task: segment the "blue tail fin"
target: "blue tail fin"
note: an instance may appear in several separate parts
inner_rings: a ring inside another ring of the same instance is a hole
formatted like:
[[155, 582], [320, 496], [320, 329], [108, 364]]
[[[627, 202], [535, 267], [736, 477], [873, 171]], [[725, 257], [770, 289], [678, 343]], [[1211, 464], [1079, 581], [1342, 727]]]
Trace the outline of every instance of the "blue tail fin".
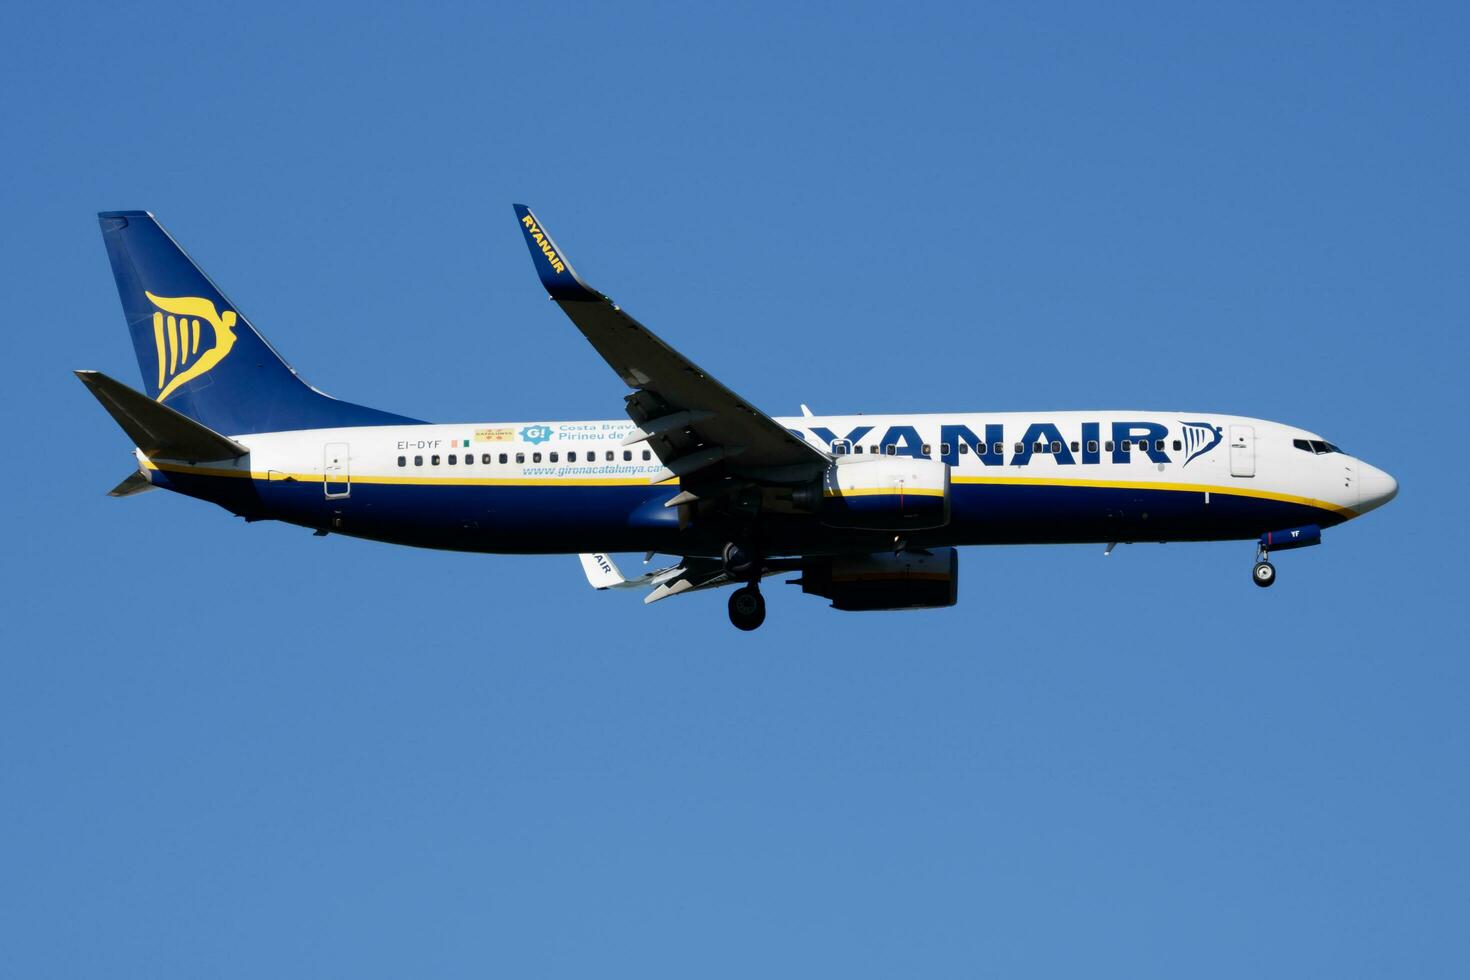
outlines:
[[333, 399], [304, 383], [147, 211], [145, 211], [100, 212], [102, 233], [148, 395], [217, 432], [229, 434], [335, 427], [413, 423], [417, 420]]

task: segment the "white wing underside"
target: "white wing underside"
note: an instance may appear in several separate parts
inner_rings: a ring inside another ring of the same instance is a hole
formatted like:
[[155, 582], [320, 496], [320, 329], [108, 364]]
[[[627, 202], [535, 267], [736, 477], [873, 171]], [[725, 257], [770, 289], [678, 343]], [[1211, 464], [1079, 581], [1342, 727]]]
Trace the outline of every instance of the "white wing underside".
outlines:
[[[663, 568], [632, 579], [627, 579], [609, 555], [600, 553], [579, 555], [584, 571], [591, 586], [597, 590], [647, 588], [649, 592], [644, 599], [645, 604], [683, 593], [732, 584], [743, 580], [726, 573], [720, 560], [711, 558], [684, 557], [679, 564]], [[777, 573], [778, 569], [764, 569], [762, 577]]]

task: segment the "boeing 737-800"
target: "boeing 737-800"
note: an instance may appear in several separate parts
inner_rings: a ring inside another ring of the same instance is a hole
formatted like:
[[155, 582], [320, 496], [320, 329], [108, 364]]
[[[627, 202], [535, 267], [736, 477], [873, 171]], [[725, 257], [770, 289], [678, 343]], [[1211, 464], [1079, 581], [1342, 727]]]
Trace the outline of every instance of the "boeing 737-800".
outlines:
[[[514, 209], [542, 286], [626, 385], [625, 418], [614, 420], [432, 423], [333, 399], [303, 382], [147, 211], [103, 212], [99, 222], [142, 374], [144, 393], [92, 370], [77, 374], [134, 442], [138, 469], [111, 492], [119, 497], [158, 487], [213, 502], [250, 521], [270, 519], [390, 543], [474, 552], [578, 554], [593, 587], [645, 589], [647, 603], [698, 589], [737, 584], [727, 603], [734, 626], [754, 630], [766, 617], [760, 582], [771, 574], [794, 573], [803, 592], [823, 596], [838, 610], [948, 607], [957, 601], [958, 547], [970, 545], [1248, 540], [1256, 543], [1255, 584], [1275, 583], [1270, 553], [1319, 543], [1322, 531], [1383, 505], [1398, 492], [1394, 478], [1310, 432], [1271, 421], [1210, 413], [1130, 411], [821, 416], [772, 418], [714, 379], [581, 279], [529, 208]], [[613, 551], [678, 556], [669, 566], [629, 579], [611, 561]]]

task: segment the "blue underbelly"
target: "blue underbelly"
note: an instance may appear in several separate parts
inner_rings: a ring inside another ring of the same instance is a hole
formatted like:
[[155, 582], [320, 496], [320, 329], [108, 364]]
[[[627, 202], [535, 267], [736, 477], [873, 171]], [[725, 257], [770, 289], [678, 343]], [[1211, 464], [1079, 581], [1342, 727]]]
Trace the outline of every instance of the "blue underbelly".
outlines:
[[[710, 528], [708, 540], [679, 530], [677, 509], [662, 506], [678, 489], [669, 485], [583, 486], [427, 485], [353, 483], [348, 497], [326, 499], [320, 482], [228, 479], [175, 472], [157, 475], [173, 490], [213, 501], [251, 519], [273, 519], [368, 538], [426, 547], [505, 553], [559, 553], [651, 550], [716, 554], [729, 529]], [[944, 528], [904, 535], [913, 546], [937, 545], [1233, 540], [1311, 523], [1329, 527], [1345, 519], [1343, 514], [1299, 502], [1216, 492], [1112, 487], [956, 483], [952, 488], [951, 522]], [[891, 548], [893, 533], [829, 529], [806, 515], [762, 517], [763, 548], [770, 554]]]

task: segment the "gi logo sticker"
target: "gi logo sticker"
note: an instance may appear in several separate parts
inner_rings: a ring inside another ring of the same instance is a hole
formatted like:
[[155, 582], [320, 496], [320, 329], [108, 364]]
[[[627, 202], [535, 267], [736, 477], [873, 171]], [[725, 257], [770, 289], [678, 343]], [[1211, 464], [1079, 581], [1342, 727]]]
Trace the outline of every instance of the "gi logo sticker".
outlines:
[[552, 437], [552, 428], [548, 425], [532, 425], [521, 428], [520, 433], [521, 438], [534, 445], [549, 441]]

